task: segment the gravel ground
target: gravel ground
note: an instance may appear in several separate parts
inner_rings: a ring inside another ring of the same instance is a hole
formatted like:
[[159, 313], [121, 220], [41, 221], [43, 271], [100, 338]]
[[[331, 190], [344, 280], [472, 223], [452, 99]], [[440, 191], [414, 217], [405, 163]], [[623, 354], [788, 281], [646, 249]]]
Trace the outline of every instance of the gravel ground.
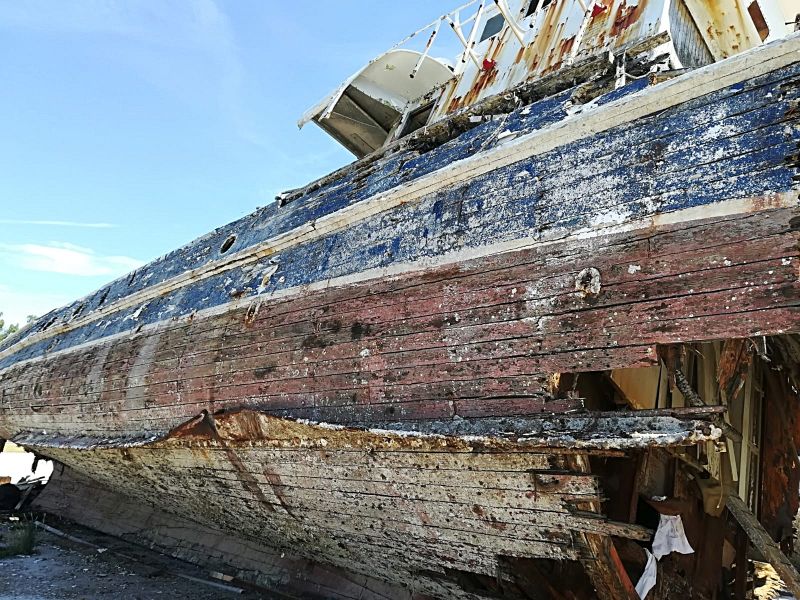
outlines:
[[[0, 600], [61, 600], [128, 599], [134, 600], [171, 599], [211, 600], [273, 598], [250, 591], [239, 594], [186, 579], [180, 575], [210, 580], [208, 573], [194, 566], [86, 529], [70, 526], [69, 533], [74, 536], [89, 541], [101, 548], [79, 544], [41, 530], [37, 530], [36, 547], [33, 555], [0, 559]], [[0, 524], [0, 539], [8, 535], [9, 523], [5, 521]], [[58, 529], [67, 529], [60, 524]]]

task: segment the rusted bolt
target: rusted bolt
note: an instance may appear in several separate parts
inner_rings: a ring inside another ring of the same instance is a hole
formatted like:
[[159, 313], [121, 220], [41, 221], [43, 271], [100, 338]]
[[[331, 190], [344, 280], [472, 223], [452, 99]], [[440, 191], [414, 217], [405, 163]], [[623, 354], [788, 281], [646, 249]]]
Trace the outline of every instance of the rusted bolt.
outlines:
[[601, 287], [601, 278], [599, 270], [593, 267], [589, 267], [581, 271], [576, 278], [575, 288], [578, 293], [584, 297], [594, 297], [599, 294]]

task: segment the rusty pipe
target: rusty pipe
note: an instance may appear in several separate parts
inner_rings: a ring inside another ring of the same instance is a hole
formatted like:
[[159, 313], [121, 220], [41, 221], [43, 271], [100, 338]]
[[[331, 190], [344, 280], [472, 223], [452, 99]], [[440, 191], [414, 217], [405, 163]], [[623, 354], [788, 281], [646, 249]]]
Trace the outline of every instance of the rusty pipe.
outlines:
[[424, 50], [416, 64], [413, 68], [410, 74], [410, 78], [414, 78], [418, 71], [421, 67], [430, 50], [434, 43], [442, 24], [444, 17], [442, 17], [436, 25], [427, 42]]
[[471, 31], [469, 40], [465, 38], [461, 29], [461, 23], [456, 23], [450, 15], [446, 15], [446, 18], [453, 31], [465, 49], [461, 56], [460, 64], [465, 63], [468, 56], [480, 70], [481, 66], [475, 53], [472, 49], [474, 45], [474, 41], [484, 6], [484, 2], [481, 2], [474, 16], [467, 20], [467, 22], [474, 19], [474, 23]]

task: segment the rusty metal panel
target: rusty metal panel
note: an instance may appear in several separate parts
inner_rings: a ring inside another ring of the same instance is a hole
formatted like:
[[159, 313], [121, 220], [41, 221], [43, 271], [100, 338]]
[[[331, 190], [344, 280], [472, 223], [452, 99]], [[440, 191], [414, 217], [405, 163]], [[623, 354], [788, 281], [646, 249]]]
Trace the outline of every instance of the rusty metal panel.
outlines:
[[[552, 73], [587, 57], [656, 35], [664, 29], [664, 8], [667, 0], [614, 0], [594, 3], [585, 11], [583, 0], [555, 0], [545, 7], [519, 20], [518, 25], [524, 33], [521, 43], [511, 26], [507, 25], [499, 34], [480, 43], [475, 49], [482, 62], [479, 68], [471, 63], [446, 87], [437, 105], [433, 119], [457, 111], [478, 101], [512, 88], [522, 82]], [[512, 4], [512, 14], [523, 14], [528, 2], [517, 2]], [[482, 17], [487, 20], [499, 14], [497, 7], [489, 7]]]
[[[525, 32], [522, 45], [510, 27], [505, 27], [500, 34], [484, 41], [476, 46], [475, 51], [481, 59], [483, 68], [479, 69], [470, 63], [445, 89], [435, 109], [433, 119], [457, 111], [482, 99], [511, 88], [529, 78], [555, 71], [571, 58], [575, 42], [584, 21], [584, 12], [577, 0], [559, 0], [523, 19], [519, 24]], [[484, 18], [488, 19], [498, 14], [498, 9], [493, 6], [486, 9]], [[524, 6], [528, 2], [516, 2]]]
[[595, 2], [588, 14], [586, 28], [581, 37], [576, 58], [588, 56], [607, 49], [611, 50], [657, 34], [663, 29], [663, 14], [668, 0], [604, 0], [600, 2]]
[[699, 29], [704, 36], [711, 52], [716, 60], [720, 60], [756, 46], [760, 44], [762, 40], [748, 12], [747, 8], [750, 2], [737, 2], [720, 4], [703, 0], [685, 0], [687, 7]]

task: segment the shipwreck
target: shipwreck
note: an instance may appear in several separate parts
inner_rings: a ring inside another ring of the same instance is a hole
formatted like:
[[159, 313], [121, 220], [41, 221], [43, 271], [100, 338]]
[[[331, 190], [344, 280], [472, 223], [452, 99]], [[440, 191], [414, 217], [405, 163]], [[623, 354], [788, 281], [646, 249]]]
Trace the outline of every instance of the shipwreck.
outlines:
[[[800, 45], [800, 5], [791, 0], [475, 0], [438, 19], [367, 65], [305, 114], [299, 124], [316, 123], [356, 156], [355, 162], [187, 245], [38, 320], [0, 345], [0, 436], [58, 463], [50, 482], [36, 501], [39, 508], [291, 597], [381, 599], [507, 599], [748, 598], [753, 585], [748, 560], [770, 563], [789, 591], [800, 595], [795, 520], [800, 502]], [[450, 62], [435, 57], [437, 44], [447, 35], [461, 50]]]

